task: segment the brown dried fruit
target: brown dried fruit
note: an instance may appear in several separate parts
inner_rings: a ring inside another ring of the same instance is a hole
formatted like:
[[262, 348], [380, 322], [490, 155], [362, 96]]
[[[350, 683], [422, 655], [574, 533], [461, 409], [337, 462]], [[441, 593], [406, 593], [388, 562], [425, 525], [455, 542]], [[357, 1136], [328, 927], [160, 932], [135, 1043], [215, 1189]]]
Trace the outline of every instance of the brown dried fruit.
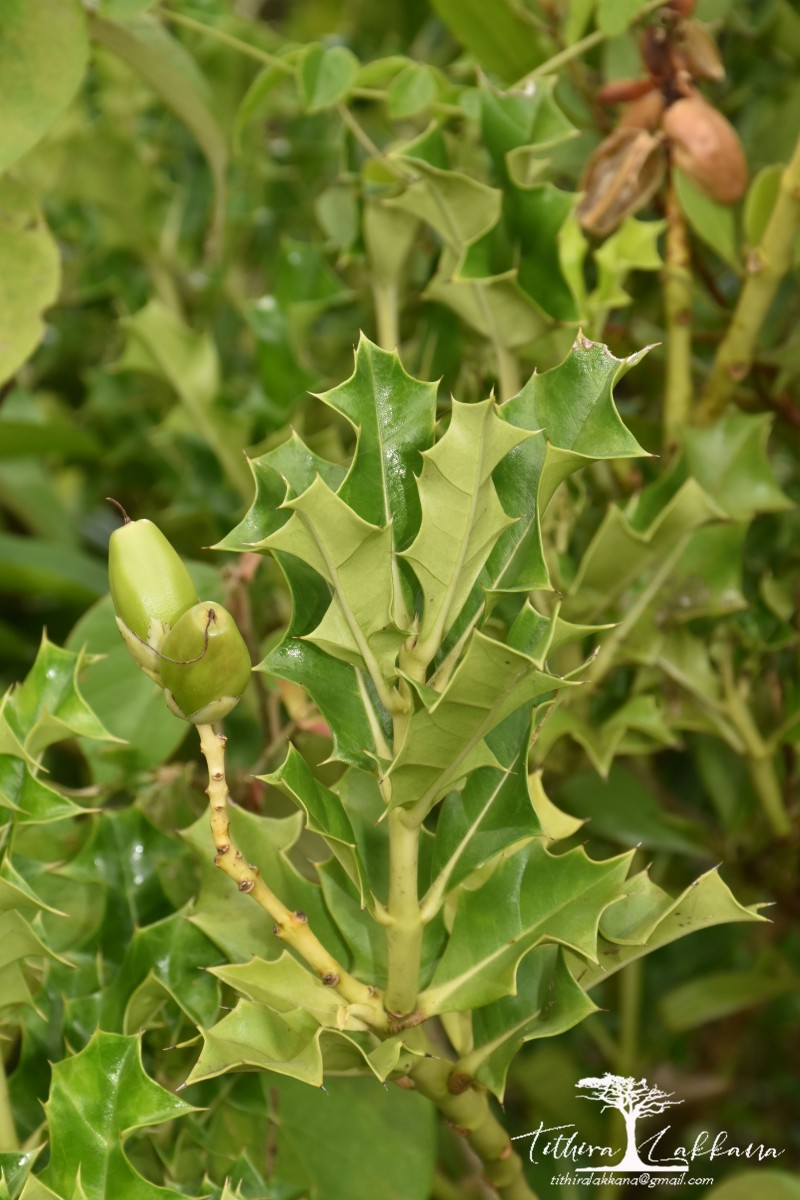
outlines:
[[659, 187], [664, 175], [666, 156], [662, 138], [640, 128], [619, 128], [603, 141], [590, 158], [583, 173], [580, 188], [586, 194], [578, 209], [578, 217], [583, 228], [592, 234], [602, 237], [611, 233], [625, 217], [643, 207]]
[[725, 77], [725, 71], [716, 42], [707, 26], [696, 20], [683, 21], [679, 28], [680, 48], [686, 67], [693, 79], [707, 79], [714, 82], [722, 82]]
[[643, 61], [652, 79], [660, 83], [666, 83], [674, 73], [674, 68], [672, 60], [672, 44], [666, 30], [660, 26], [650, 26], [643, 33], [640, 42], [640, 50]]
[[662, 93], [658, 91], [652, 91], [625, 106], [622, 113], [619, 124], [619, 128], [633, 128], [654, 131], [660, 126], [664, 111], [665, 103]]
[[597, 101], [603, 105], [611, 105], [619, 103], [627, 103], [652, 92], [654, 85], [650, 78], [615, 80], [603, 86], [597, 93]]
[[748, 178], [748, 168], [741, 143], [735, 130], [723, 115], [697, 94], [677, 101], [667, 109], [663, 121], [663, 129], [670, 143], [674, 164], [688, 175], [708, 195], [722, 204], [731, 204], [740, 198], [746, 189]]

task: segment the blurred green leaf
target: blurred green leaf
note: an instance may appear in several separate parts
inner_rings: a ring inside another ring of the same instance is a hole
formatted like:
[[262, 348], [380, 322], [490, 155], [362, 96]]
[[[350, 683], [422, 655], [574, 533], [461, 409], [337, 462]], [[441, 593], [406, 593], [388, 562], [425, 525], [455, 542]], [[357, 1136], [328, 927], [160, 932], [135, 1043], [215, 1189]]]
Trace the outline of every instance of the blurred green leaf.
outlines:
[[667, 992], [659, 1001], [659, 1016], [671, 1032], [683, 1032], [762, 1004], [800, 988], [798, 981], [750, 972], [740, 971], [701, 975]]
[[743, 218], [744, 239], [748, 246], [754, 247], [759, 244], [777, 198], [784, 169], [784, 164], [775, 164], [762, 168], [753, 179], [748, 190], [744, 205]]
[[298, 86], [301, 100], [309, 112], [314, 113], [332, 107], [344, 98], [353, 84], [358, 70], [358, 61], [350, 50], [343, 46], [333, 46], [328, 48], [316, 42], [308, 47], [299, 63], [298, 74]]
[[768, 1194], [770, 1200], [800, 1200], [800, 1177], [781, 1171], [768, 1169], [737, 1171], [704, 1194], [704, 1200], [750, 1200], [753, 1194], [753, 1189], [757, 1189], [760, 1194]]
[[78, 0], [38, 0], [34, 6], [22, 0], [9, 0], [4, 6], [3, 19], [0, 29], [0, 74], [4, 81], [0, 110], [3, 138], [0, 148], [0, 172], [8, 167], [41, 139], [71, 101], [83, 78], [88, 50], [84, 12]]
[[479, 0], [434, 0], [434, 9], [460, 42], [467, 48], [483, 68], [508, 83], [518, 79], [536, 67], [546, 58], [550, 46], [543, 41], [537, 26], [526, 17], [524, 8], [519, 8], [508, 0], [500, 0], [490, 8]]
[[741, 269], [736, 221], [732, 207], [715, 201], [699, 188], [681, 170], [675, 170], [673, 176], [681, 209], [693, 231], [722, 258], [724, 262], [737, 271]]
[[[43, 311], [55, 302], [60, 287], [61, 269], [57, 245], [42, 217], [35, 196], [19, 183], [6, 177], [0, 180], [0, 384], [12, 376], [37, 346], [44, 334]], [[0, 446], [6, 442], [0, 424]], [[2, 72], [2, 41], [0, 41], [0, 72]], [[0, 448], [0, 456], [9, 452]]]

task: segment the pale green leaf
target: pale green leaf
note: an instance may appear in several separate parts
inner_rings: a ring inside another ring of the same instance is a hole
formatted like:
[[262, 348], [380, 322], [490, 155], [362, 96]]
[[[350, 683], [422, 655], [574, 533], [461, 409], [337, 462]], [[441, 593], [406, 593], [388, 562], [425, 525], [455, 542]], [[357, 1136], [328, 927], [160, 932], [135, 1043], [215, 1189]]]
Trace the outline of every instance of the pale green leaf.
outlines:
[[5, 0], [0, 25], [0, 77], [4, 80], [0, 101], [0, 124], [4, 133], [0, 150], [0, 171], [4, 170], [24, 154], [42, 138], [71, 101], [82, 81], [86, 65], [88, 46], [83, 8], [78, 0], [38, 0], [32, 4], [25, 0]]
[[515, 993], [516, 968], [525, 954], [543, 941], [561, 943], [590, 960], [596, 960], [599, 921], [604, 911], [621, 895], [632, 855], [628, 854], [601, 862], [590, 861], [581, 847], [559, 856], [551, 855], [540, 842], [533, 842], [504, 861], [480, 888], [461, 895], [450, 939], [428, 990], [419, 998], [423, 1011], [431, 1014], [479, 1007]]
[[701, 975], [668, 991], [660, 1000], [658, 1006], [660, 1019], [668, 1031], [680, 1033], [752, 1008], [800, 989], [800, 983], [792, 978], [778, 977], [750, 971], [732, 971]]
[[568, 685], [563, 680], [540, 671], [527, 656], [476, 631], [469, 641], [466, 652], [445, 689], [428, 708], [422, 708], [411, 717], [399, 750], [386, 776], [391, 789], [390, 807], [408, 807], [421, 817], [444, 795], [478, 767], [499, 765], [496, 757], [483, 739], [517, 708]]
[[423, 610], [419, 638], [421, 655], [430, 659], [457, 617], [499, 536], [513, 522], [500, 504], [491, 474], [505, 455], [530, 438], [530, 433], [499, 420], [492, 399], [469, 405], [454, 401], [450, 425], [441, 440], [423, 455], [423, 469], [418, 483], [422, 515], [419, 532], [404, 556], [412, 566], [423, 591]]
[[403, 172], [405, 187], [399, 196], [385, 202], [387, 207], [395, 207], [429, 224], [447, 245], [459, 253], [468, 245], [490, 230], [500, 218], [502, 193], [471, 177], [456, 171], [442, 169], [432, 165], [419, 158], [397, 155], [393, 160]]
[[748, 1170], [738, 1170], [704, 1194], [704, 1200], [750, 1200], [755, 1194], [768, 1196], [770, 1200], [800, 1200], [800, 1177], [783, 1171], [759, 1168]]
[[500, 0], [488, 7], [482, 0], [434, 0], [434, 9], [460, 42], [466, 47], [484, 69], [508, 82], [517, 80], [539, 65], [548, 55], [550, 45], [543, 41], [538, 27], [525, 18], [525, 9], [507, 0]]
[[278, 1013], [293, 1012], [299, 1008], [312, 1016], [318, 1024], [341, 1028], [346, 1017], [347, 1006], [335, 989], [327, 987], [288, 951], [284, 951], [276, 960], [268, 961], [255, 957], [247, 963], [212, 968], [212, 973], [251, 1001], [265, 1006]]
[[318, 626], [304, 637], [333, 656], [367, 671], [377, 686], [380, 679], [390, 679], [396, 674], [395, 657], [405, 635], [395, 624], [395, 588], [392, 569], [392, 536], [390, 528], [381, 529], [363, 520], [319, 477], [300, 496], [284, 504], [293, 513], [286, 524], [258, 543], [255, 548], [287, 552], [299, 558], [319, 574], [331, 587], [333, 595], [331, 604]]
[[724, 262], [738, 272], [741, 268], [739, 249], [739, 240], [735, 216], [732, 207], [714, 200], [681, 171], [676, 169], [673, 175], [680, 207], [689, 225], [699, 238], [714, 250]]
[[[25, 187], [8, 177], [0, 180], [0, 383], [10, 378], [31, 354], [40, 342], [44, 332], [43, 311], [56, 301], [60, 285], [61, 271], [58, 247], [41, 215], [36, 199]], [[0, 25], [0, 74], [4, 74], [2, 63], [2, 45], [3, 31]], [[0, 438], [6, 439], [1, 426]], [[4, 141], [7, 132], [3, 125]], [[0, 145], [0, 159], [4, 149]]]

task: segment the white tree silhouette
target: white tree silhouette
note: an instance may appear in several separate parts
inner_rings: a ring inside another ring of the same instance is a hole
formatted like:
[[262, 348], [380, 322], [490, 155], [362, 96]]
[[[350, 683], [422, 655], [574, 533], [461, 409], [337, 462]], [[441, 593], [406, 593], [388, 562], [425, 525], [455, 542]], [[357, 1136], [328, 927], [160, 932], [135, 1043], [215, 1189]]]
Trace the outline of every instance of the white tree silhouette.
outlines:
[[638, 1118], [660, 1114], [670, 1107], [683, 1102], [669, 1098], [675, 1093], [668, 1093], [657, 1087], [649, 1084], [647, 1080], [620, 1076], [606, 1072], [602, 1077], [587, 1077], [578, 1081], [576, 1088], [585, 1089], [589, 1093], [581, 1097], [602, 1103], [604, 1111], [613, 1107], [619, 1109], [624, 1118], [627, 1138], [627, 1145], [622, 1159], [610, 1169], [640, 1171], [671, 1171], [686, 1170], [685, 1166], [657, 1166], [641, 1161], [636, 1142], [635, 1129]]

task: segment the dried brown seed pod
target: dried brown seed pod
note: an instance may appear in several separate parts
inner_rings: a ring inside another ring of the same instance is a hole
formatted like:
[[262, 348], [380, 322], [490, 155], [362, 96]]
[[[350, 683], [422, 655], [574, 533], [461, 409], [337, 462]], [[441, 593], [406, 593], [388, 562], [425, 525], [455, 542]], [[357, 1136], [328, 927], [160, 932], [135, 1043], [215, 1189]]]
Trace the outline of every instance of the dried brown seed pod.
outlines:
[[710, 197], [724, 204], [733, 203], [741, 197], [747, 187], [748, 169], [742, 146], [735, 130], [723, 115], [700, 96], [696, 94], [673, 103], [666, 111], [662, 125], [670, 145], [674, 164], [683, 171]]
[[578, 209], [578, 217], [583, 228], [592, 234], [602, 237], [611, 233], [625, 217], [643, 207], [659, 187], [664, 175], [666, 156], [661, 137], [639, 128], [618, 128], [600, 144], [588, 160], [579, 189], [586, 193]]
[[665, 103], [662, 92], [653, 90], [628, 104], [623, 109], [619, 123], [619, 128], [633, 128], [654, 131], [660, 126], [664, 111]]
[[644, 63], [652, 79], [659, 83], [666, 83], [674, 73], [674, 67], [672, 59], [672, 43], [666, 29], [661, 26], [655, 25], [645, 29], [640, 40], [640, 52]]
[[653, 81], [649, 78], [615, 80], [604, 85], [597, 93], [597, 101], [603, 105], [610, 105], [629, 102], [652, 92], [654, 87]]
[[687, 70], [694, 79], [707, 79], [713, 82], [722, 82], [725, 77], [725, 69], [715, 39], [706, 25], [696, 20], [686, 20], [679, 27], [679, 41], [681, 53]]

